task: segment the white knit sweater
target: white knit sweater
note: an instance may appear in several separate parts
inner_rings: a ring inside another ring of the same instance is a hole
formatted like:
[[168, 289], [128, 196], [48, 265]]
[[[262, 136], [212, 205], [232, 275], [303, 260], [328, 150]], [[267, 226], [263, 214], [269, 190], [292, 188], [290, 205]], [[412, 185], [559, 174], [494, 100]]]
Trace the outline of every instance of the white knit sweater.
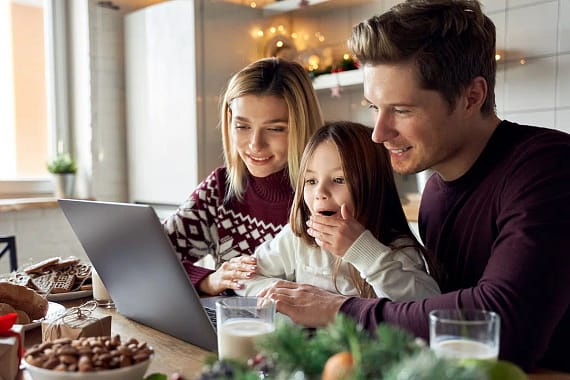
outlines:
[[[411, 247], [394, 250], [382, 244], [366, 229], [348, 250], [343, 258], [335, 286], [333, 279], [335, 256], [321, 248], [308, 246], [302, 239], [294, 235], [289, 224], [272, 240], [259, 245], [255, 252], [257, 259], [257, 275], [250, 280], [245, 280], [245, 288], [236, 292], [240, 295], [256, 295], [263, 289], [279, 279], [314, 285], [324, 289], [346, 295], [358, 295], [356, 289], [350, 280], [348, 263], [353, 265], [373, 288], [378, 297], [385, 297], [395, 301], [419, 300], [440, 293], [439, 287], [433, 278], [426, 272], [425, 263], [419, 252]], [[405, 243], [404, 240], [396, 243]]]

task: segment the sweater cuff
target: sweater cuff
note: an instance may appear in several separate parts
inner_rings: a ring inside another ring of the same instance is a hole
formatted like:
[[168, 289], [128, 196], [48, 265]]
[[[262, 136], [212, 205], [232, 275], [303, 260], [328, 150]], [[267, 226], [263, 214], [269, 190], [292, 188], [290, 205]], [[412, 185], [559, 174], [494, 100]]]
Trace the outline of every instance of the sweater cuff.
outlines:
[[375, 238], [369, 230], [365, 230], [354, 242], [349, 248], [345, 254], [343, 260], [353, 265], [362, 273], [367, 274], [366, 269], [372, 268], [379, 260], [380, 255], [390, 252], [392, 250], [380, 242]]
[[191, 282], [198, 292], [198, 284], [205, 278], [215, 272], [211, 270], [206, 268], [193, 265], [190, 261], [184, 260], [182, 263], [188, 275]]
[[354, 320], [364, 328], [371, 332], [376, 330], [379, 324], [383, 320], [382, 315], [382, 310], [385, 303], [389, 301], [387, 298], [368, 298], [350, 297], [340, 307], [339, 312], [348, 316]]

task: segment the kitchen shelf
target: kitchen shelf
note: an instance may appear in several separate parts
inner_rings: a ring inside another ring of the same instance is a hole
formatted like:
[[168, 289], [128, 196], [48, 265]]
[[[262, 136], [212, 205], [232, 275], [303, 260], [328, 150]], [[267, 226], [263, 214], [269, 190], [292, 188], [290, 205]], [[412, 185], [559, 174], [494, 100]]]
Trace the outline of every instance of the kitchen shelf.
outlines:
[[[281, 13], [289, 12], [298, 9], [303, 8], [303, 6], [300, 6], [300, 0], [284, 0], [280, 1], [276, 1], [267, 5], [263, 7], [263, 16], [270, 16], [275, 15]], [[317, 4], [326, 2], [331, 0], [311, 0], [308, 6], [312, 6]]]
[[[308, 5], [301, 5], [301, 0], [281, 0], [279, 1], [274, 1], [263, 6], [262, 7], [264, 17], [269, 17], [284, 13], [300, 10], [308, 10], [318, 5], [317, 9], [323, 10], [324, 9], [333, 9], [350, 8], [362, 4], [367, 4], [371, 2], [371, 0], [308, 0]], [[230, 0], [233, 2], [237, 2], [237, 0]]]
[[328, 74], [324, 74], [317, 77], [313, 80], [313, 87], [317, 90], [328, 89], [333, 88], [339, 85], [342, 87], [361, 85], [363, 82], [363, 74], [362, 70], [358, 69], [359, 70], [352, 70]]

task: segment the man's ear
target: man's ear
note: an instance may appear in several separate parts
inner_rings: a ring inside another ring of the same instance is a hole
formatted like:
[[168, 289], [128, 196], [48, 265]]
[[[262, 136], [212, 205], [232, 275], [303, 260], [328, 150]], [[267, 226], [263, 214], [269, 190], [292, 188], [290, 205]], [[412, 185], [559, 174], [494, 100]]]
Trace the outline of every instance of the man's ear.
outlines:
[[483, 77], [479, 76], [475, 78], [466, 86], [464, 96], [465, 94], [465, 110], [468, 112], [476, 112], [480, 111], [486, 99], [488, 92], [488, 88], [486, 80]]

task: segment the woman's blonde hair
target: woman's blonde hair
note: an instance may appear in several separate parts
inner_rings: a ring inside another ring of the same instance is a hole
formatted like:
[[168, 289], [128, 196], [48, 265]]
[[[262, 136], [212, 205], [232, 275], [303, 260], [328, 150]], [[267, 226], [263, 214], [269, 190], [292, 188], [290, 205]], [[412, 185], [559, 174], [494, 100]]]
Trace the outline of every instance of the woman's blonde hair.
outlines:
[[292, 188], [296, 186], [301, 155], [307, 142], [312, 135], [323, 123], [321, 110], [310, 77], [300, 64], [275, 58], [265, 58], [251, 63], [233, 76], [230, 80], [222, 100], [221, 113], [221, 122], [224, 157], [228, 175], [228, 190], [226, 196], [226, 202], [235, 196], [241, 201], [247, 185], [247, 168], [232, 143], [230, 134], [232, 115], [231, 104], [233, 100], [245, 95], [268, 96], [276, 96], [281, 98], [286, 102], [288, 109], [288, 174]]
[[[383, 145], [372, 142], [372, 129], [361, 124], [345, 121], [338, 121], [326, 124], [313, 135], [306, 147], [302, 157], [296, 189], [289, 220], [292, 231], [310, 245], [317, 246], [314, 238], [308, 234], [306, 222], [310, 217], [310, 211], [304, 200], [304, 178], [308, 164], [316, 149], [327, 140], [333, 143], [338, 152], [345, 178], [354, 206], [353, 217], [367, 229], [383, 244], [394, 249], [400, 249], [411, 246], [423, 253], [423, 248], [411, 232], [400, 201], [389, 156]], [[353, 283], [361, 297], [375, 297], [373, 289], [360, 275], [356, 268], [350, 266], [350, 276]], [[333, 277], [335, 284], [341, 262], [340, 257], [337, 261]], [[401, 237], [410, 243], [394, 244]]]

